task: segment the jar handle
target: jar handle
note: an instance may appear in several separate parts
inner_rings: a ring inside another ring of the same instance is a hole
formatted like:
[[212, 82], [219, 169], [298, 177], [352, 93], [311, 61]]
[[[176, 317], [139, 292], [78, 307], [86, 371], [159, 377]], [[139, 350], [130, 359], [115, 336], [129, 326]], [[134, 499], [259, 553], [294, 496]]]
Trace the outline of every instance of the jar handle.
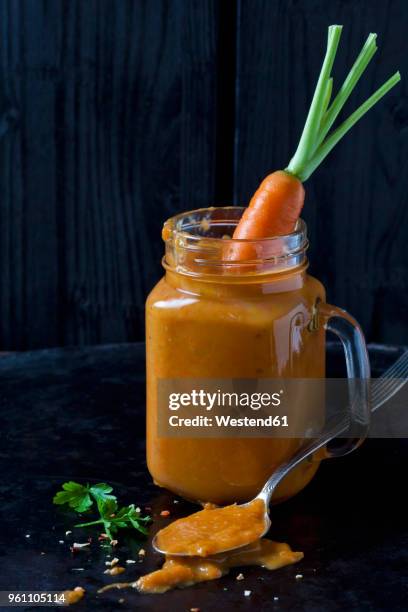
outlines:
[[325, 446], [325, 457], [338, 457], [349, 453], [356, 449], [364, 440], [368, 432], [370, 421], [370, 396], [369, 391], [370, 367], [366, 344], [363, 333], [358, 323], [349, 313], [344, 310], [321, 301], [317, 306], [318, 323], [322, 323], [325, 329], [335, 334], [341, 341], [345, 357], [348, 381], [349, 399], [349, 412], [347, 420], [348, 427], [342, 436], [343, 442], [335, 447]]

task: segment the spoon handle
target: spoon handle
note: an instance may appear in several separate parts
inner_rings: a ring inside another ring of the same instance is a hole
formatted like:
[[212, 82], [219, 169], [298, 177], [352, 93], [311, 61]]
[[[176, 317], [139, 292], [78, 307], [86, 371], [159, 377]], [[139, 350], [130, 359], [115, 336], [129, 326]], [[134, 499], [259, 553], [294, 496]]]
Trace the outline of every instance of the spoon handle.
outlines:
[[[298, 452], [287, 462], [279, 467], [269, 479], [257, 497], [263, 499], [268, 507], [274, 491], [281, 480], [295, 467], [305, 459], [326, 445], [334, 438], [343, 433], [347, 428], [347, 424], [341, 423], [336, 426], [324, 432], [322, 436], [316, 439], [312, 439], [308, 444], [300, 448]], [[405, 351], [401, 357], [375, 381], [375, 385], [372, 398], [372, 413], [376, 410], [390, 399], [407, 383], [408, 369], [408, 351]], [[391, 384], [386, 385], [388, 380], [391, 380]]]
[[311, 439], [309, 443], [302, 447], [285, 463], [278, 467], [263, 487], [257, 497], [263, 499], [267, 507], [276, 488], [283, 478], [300, 463], [328, 444], [332, 440], [347, 430], [347, 425], [343, 421], [325, 432], [318, 438]]
[[300, 448], [293, 457], [279, 467], [267, 481], [257, 497], [263, 499], [267, 507], [269, 504], [274, 491], [277, 486], [284, 477], [294, 468], [304, 460], [326, 445], [332, 440], [343, 433], [348, 430], [347, 423], [347, 418], [345, 420], [324, 432], [320, 437], [311, 439], [308, 443]]

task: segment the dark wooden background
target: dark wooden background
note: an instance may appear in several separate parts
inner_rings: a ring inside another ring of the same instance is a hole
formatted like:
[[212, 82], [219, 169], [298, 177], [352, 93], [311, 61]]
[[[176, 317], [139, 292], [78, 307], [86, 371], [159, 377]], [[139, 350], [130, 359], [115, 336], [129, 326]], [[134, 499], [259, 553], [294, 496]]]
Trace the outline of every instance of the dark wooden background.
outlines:
[[352, 108], [399, 67], [404, 81], [344, 140], [308, 184], [305, 216], [310, 228], [312, 272], [327, 284], [329, 300], [349, 310], [361, 321], [369, 341], [407, 343], [408, 277], [408, 99], [408, 0], [0, 0], [0, 350], [139, 340], [143, 337], [144, 298], [161, 274], [161, 223], [176, 211], [212, 204], [245, 203], [263, 175], [286, 164], [295, 148], [317, 76], [329, 23], [345, 24], [334, 80], [340, 82], [370, 30], [378, 32], [380, 49], [361, 86], [349, 101]]

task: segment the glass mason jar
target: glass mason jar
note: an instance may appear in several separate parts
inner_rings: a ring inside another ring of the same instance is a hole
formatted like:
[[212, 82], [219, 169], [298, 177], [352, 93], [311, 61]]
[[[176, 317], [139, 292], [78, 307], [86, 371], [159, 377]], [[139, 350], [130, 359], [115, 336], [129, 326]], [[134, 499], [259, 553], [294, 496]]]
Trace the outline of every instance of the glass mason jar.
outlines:
[[[345, 352], [348, 374], [354, 386], [352, 425], [349, 438], [331, 454], [344, 454], [357, 446], [366, 434], [369, 419], [368, 392], [369, 366], [364, 339], [358, 324], [344, 311], [326, 304], [324, 285], [307, 273], [308, 264], [306, 254], [308, 243], [305, 223], [300, 220], [295, 231], [290, 235], [252, 241], [232, 240], [231, 236], [243, 212], [241, 207], [201, 209], [180, 214], [168, 220], [163, 227], [165, 274], [149, 295], [146, 306], [147, 396], [147, 458], [149, 471], [156, 483], [190, 500], [222, 504], [247, 501], [254, 497], [274, 470], [299, 449], [303, 439], [257, 438], [183, 438], [161, 437], [158, 433], [158, 383], [160, 379], [193, 378], [209, 379], [214, 378], [312, 378], [325, 378], [325, 330], [330, 329], [341, 338]], [[283, 480], [273, 497], [275, 503], [297, 494], [313, 477], [320, 463], [317, 458], [302, 463]], [[239, 247], [242, 258], [228, 259], [228, 253]]]

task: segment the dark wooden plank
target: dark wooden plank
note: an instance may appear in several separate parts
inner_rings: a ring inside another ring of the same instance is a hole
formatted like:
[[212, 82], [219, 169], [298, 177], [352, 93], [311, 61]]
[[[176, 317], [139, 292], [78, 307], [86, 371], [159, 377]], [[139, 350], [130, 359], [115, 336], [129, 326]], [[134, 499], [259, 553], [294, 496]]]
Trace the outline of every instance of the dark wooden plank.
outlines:
[[160, 231], [163, 220], [177, 211], [214, 202], [216, 92], [217, 4], [214, 0], [137, 0], [0, 0], [0, 212], [0, 349], [18, 349], [77, 343], [91, 343], [134, 340], [143, 336], [144, 298], [159, 276], [162, 251]]
[[315, 84], [325, 46], [327, 25], [339, 22], [345, 26], [336, 64], [335, 82], [340, 83], [368, 33], [373, 30], [379, 34], [379, 51], [357, 91], [350, 99], [348, 108], [353, 108], [399, 67], [404, 81], [347, 136], [307, 184], [307, 199], [304, 214], [310, 231], [312, 272], [326, 284], [330, 301], [348, 309], [360, 320], [369, 339], [374, 341], [407, 342], [406, 314], [408, 309], [408, 252], [406, 248], [408, 229], [408, 119], [406, 34], [408, 27], [408, 3], [404, 0], [386, 0], [382, 2], [335, 0], [324, 2], [320, 0], [239, 0], [235, 169], [235, 202], [246, 202], [262, 177], [273, 169], [285, 167], [296, 146]]

